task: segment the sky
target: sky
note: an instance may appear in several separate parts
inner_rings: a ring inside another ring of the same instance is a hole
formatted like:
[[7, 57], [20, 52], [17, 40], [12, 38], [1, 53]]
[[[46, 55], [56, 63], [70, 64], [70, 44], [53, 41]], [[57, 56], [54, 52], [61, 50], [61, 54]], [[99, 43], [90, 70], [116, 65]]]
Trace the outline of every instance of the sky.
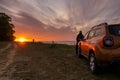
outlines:
[[120, 0], [0, 0], [0, 12], [3, 12], [10, 16], [12, 18], [12, 22], [15, 26], [15, 34], [16, 38], [23, 37], [24, 37], [30, 40], [34, 39], [37, 41], [74, 41], [79, 30], [82, 30], [85, 34], [91, 27], [104, 22], [108, 22], [110, 24], [120, 23]]

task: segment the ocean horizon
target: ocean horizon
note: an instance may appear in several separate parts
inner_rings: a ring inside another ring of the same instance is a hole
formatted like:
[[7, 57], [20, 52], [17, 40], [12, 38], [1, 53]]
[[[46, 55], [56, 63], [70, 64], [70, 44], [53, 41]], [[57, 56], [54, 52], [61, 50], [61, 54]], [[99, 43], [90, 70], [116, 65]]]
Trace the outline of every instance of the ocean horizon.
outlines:
[[58, 44], [62, 44], [71, 45], [75, 45], [76, 43], [76, 41], [43, 41], [43, 43], [47, 43], [52, 44], [53, 43]]

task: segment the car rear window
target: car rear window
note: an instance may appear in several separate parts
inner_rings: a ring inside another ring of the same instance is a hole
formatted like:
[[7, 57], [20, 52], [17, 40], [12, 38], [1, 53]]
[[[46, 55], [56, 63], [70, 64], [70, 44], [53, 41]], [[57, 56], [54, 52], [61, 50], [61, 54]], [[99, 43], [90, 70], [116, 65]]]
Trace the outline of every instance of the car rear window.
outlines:
[[120, 36], [120, 25], [111, 25], [113, 26], [109, 26], [109, 30], [110, 34], [118, 36]]

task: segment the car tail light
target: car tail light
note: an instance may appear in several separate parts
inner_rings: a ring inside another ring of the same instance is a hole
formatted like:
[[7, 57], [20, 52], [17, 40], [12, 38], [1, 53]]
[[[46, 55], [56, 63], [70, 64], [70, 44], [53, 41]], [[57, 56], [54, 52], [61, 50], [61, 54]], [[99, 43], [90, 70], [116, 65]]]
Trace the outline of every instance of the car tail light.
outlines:
[[112, 37], [110, 36], [106, 36], [105, 38], [104, 36], [103, 43], [105, 47], [112, 47], [114, 45], [114, 41]]

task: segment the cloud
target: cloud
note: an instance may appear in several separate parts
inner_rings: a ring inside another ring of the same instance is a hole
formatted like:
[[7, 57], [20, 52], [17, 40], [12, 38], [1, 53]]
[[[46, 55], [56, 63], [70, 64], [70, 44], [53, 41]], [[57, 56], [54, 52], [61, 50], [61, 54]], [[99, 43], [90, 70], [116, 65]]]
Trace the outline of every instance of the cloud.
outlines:
[[[23, 29], [19, 27], [25, 26], [22, 28], [26, 28], [29, 29], [29, 33], [30, 35], [30, 31], [34, 31], [34, 33], [38, 34], [39, 32], [45, 36], [46, 35], [53, 35], [57, 34], [62, 37], [63, 35], [61, 34], [65, 34], [66, 37], [72, 40], [73, 40], [73, 35], [75, 39], [75, 36], [76, 32], [82, 29], [82, 30], [86, 31], [86, 26], [88, 30], [91, 27], [100, 23], [107, 22], [111, 24], [114, 23], [119, 23], [120, 21], [120, 0], [80, 0], [10, 0], [12, 1], [4, 0], [0, 0], [0, 11], [6, 13], [12, 17], [13, 21], [15, 24], [17, 28], [18, 29]], [[55, 36], [58, 38], [60, 37]], [[71, 36], [68, 35], [70, 34]], [[17, 32], [19, 32], [18, 30]]]
[[73, 25], [79, 29], [82, 27], [84, 28], [85, 27], [91, 27], [98, 24], [103, 22], [107, 22], [111, 24], [114, 23], [119, 23], [120, 21], [120, 5], [119, 7], [120, 3], [120, 0], [113, 0], [115, 1], [111, 0], [76, 0], [72, 1], [72, 0], [69, 3], [68, 8], [69, 6], [69, 14], [71, 17], [72, 22], [73, 20]]

